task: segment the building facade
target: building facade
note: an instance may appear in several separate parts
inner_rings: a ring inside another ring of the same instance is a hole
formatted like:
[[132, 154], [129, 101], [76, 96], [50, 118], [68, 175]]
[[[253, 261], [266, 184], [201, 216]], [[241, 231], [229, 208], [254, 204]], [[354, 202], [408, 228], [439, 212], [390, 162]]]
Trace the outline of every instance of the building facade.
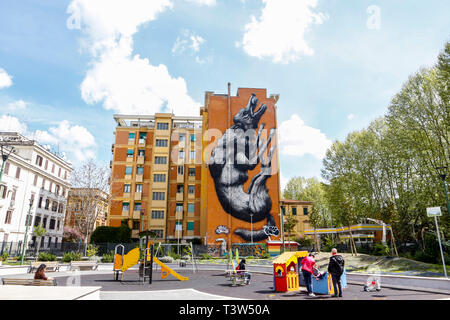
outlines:
[[69, 190], [65, 218], [65, 226], [77, 229], [84, 234], [89, 234], [98, 227], [107, 225], [107, 219], [109, 208], [109, 194], [99, 189], [79, 188], [73, 188]]
[[139, 232], [150, 230], [156, 234], [156, 239], [165, 241], [170, 240], [182, 241], [200, 237], [200, 188], [201, 166], [201, 117], [178, 117], [171, 114], [158, 113], [154, 115], [140, 116], [114, 115], [116, 122], [115, 141], [112, 147], [113, 160], [111, 162], [111, 202], [108, 226], [120, 226], [124, 221], [132, 230], [132, 238], [138, 238]]
[[28, 229], [27, 242], [36, 242], [33, 233], [33, 226], [42, 225], [46, 230], [46, 234], [41, 240], [41, 247], [45, 248], [51, 245], [61, 244], [62, 240], [65, 208], [66, 207], [68, 191], [70, 187], [70, 177], [72, 170], [71, 164], [61, 156], [51, 152], [36, 142], [17, 133], [5, 132], [0, 132], [0, 142], [4, 150], [14, 148], [5, 163], [0, 188], [0, 241], [18, 243], [23, 243], [26, 230], [26, 223], [28, 219]]
[[[300, 236], [305, 236], [305, 230], [312, 228], [309, 222], [309, 216], [312, 211], [313, 206], [313, 202], [296, 200], [280, 199], [280, 208], [281, 212], [284, 217], [290, 216], [294, 216], [297, 222], [291, 233], [291, 236], [296, 237]], [[285, 230], [285, 237], [289, 235]]]

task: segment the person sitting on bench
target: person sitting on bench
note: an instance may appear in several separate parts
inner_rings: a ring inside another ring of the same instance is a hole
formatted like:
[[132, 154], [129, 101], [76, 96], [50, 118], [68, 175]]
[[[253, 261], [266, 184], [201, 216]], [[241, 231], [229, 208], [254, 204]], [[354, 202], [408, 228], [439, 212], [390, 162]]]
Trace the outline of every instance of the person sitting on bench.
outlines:
[[244, 275], [245, 277], [245, 283], [246, 285], [250, 284], [251, 276], [251, 274], [250, 273], [245, 271], [245, 266], [246, 260], [242, 258], [239, 264], [236, 269], [238, 274]]
[[50, 277], [46, 277], [45, 273], [46, 269], [46, 265], [45, 264], [41, 264], [38, 268], [35, 273], [34, 279], [38, 280], [52, 280], [54, 279]]

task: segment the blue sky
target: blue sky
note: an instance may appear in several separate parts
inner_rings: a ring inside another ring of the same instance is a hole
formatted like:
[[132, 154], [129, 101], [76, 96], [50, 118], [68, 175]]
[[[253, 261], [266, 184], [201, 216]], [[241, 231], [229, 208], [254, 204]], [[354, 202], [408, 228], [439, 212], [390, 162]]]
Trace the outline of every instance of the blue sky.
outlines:
[[229, 81], [234, 95], [238, 87], [267, 88], [269, 93], [281, 94], [278, 102], [279, 150], [283, 182], [292, 176], [319, 177], [323, 154], [332, 141], [341, 140], [352, 131], [361, 129], [386, 112], [389, 102], [409, 76], [423, 66], [431, 66], [450, 37], [450, 1], [388, 0], [132, 0], [125, 1], [85, 0], [62, 1], [58, 0], [22, 1], [0, 1], [0, 129], [17, 130], [63, 151], [75, 166], [89, 156], [105, 163], [112, 159], [110, 151], [115, 124], [112, 117], [113, 113], [149, 113], [173, 109], [176, 114], [197, 114], [198, 107], [203, 104], [205, 91], [225, 93]]

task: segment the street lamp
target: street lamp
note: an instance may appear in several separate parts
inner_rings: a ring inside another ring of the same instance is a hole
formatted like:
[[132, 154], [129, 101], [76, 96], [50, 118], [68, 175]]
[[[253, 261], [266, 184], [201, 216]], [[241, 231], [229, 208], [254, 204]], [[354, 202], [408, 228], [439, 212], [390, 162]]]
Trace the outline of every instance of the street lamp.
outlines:
[[9, 157], [10, 154], [14, 151], [14, 147], [11, 147], [7, 153], [6, 148], [6, 146], [4, 145], [0, 145], [0, 148], [2, 160], [2, 165], [0, 171], [0, 184], [2, 180], [2, 177], [4, 169], [6, 162]]
[[448, 167], [446, 166], [442, 166], [436, 168], [441, 179], [442, 179], [444, 191], [445, 196], [447, 205], [448, 212], [450, 215], [450, 204], [448, 196], [448, 191], [446, 182], [446, 178], [448, 170], [447, 171]]
[[22, 265], [23, 265], [25, 254], [25, 250], [27, 246], [27, 242], [28, 230], [29, 226], [31, 223], [30, 219], [31, 217], [31, 210], [33, 203], [33, 198], [31, 198], [29, 202], [29, 208], [26, 219], [26, 229], [24, 237], [24, 242], [22, 247], [21, 264]]

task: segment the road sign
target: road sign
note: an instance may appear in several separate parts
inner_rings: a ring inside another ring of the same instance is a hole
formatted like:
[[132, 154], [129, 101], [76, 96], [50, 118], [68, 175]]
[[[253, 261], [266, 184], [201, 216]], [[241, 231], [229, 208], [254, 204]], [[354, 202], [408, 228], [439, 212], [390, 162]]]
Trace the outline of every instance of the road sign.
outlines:
[[430, 217], [434, 217], [443, 215], [441, 213], [441, 208], [439, 207], [429, 207], [431, 208], [427, 208], [427, 216]]

